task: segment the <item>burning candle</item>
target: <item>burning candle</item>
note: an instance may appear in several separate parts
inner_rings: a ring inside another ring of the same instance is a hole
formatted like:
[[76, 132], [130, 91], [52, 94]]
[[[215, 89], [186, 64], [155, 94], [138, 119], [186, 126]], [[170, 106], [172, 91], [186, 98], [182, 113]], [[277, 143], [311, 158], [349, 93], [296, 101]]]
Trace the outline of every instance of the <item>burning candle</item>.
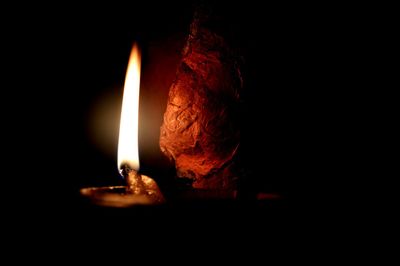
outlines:
[[81, 194], [88, 197], [94, 202], [99, 205], [118, 207], [126, 207], [138, 204], [156, 204], [164, 202], [164, 198], [155, 181], [148, 176], [140, 174], [139, 170], [140, 168], [138, 146], [139, 95], [140, 93], [140, 80], [141, 64], [140, 51], [138, 45], [134, 44], [132, 48], [126, 75], [122, 105], [118, 147], [118, 168], [121, 175], [126, 181], [126, 186], [103, 187], [93, 188], [82, 188]]

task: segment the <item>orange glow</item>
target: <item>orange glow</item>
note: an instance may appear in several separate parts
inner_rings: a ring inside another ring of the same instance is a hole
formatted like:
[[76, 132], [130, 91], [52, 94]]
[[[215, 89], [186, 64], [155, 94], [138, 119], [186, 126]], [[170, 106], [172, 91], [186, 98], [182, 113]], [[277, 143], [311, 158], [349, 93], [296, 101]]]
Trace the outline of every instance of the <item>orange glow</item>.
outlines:
[[127, 70], [125, 81], [121, 115], [119, 136], [118, 149], [118, 166], [120, 169], [122, 165], [127, 165], [132, 169], [139, 171], [138, 138], [138, 127], [139, 107], [140, 75], [141, 63], [140, 52], [137, 44], [134, 44], [131, 53]]

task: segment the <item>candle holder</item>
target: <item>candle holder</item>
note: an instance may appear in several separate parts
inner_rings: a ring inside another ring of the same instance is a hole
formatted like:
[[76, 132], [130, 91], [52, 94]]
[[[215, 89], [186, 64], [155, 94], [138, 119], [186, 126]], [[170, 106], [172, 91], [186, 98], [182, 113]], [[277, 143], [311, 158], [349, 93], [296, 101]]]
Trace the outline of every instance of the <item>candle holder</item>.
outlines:
[[156, 205], [165, 203], [165, 200], [155, 181], [149, 177], [132, 171], [132, 173], [127, 177], [127, 186], [117, 186], [95, 187], [82, 188], [80, 191], [81, 195], [88, 199], [91, 203], [99, 206], [123, 208], [130, 207], [137, 205]]

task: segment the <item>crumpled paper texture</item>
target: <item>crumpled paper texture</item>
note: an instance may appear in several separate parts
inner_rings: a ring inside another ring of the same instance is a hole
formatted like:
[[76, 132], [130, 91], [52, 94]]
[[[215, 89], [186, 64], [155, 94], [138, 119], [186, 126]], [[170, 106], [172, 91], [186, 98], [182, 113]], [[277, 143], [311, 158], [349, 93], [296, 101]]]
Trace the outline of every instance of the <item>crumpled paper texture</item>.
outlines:
[[170, 88], [167, 105], [162, 126], [160, 130], [160, 149], [169, 159], [174, 160], [178, 177], [193, 179], [193, 188], [222, 189], [232, 189], [236, 186], [237, 176], [235, 172], [235, 158], [237, 154], [240, 141], [239, 114], [240, 108], [240, 96], [243, 86], [240, 58], [225, 37], [227, 30], [218, 23], [218, 18], [211, 14], [197, 11], [191, 24], [190, 33], [182, 53], [182, 59], [178, 67], [176, 78]]

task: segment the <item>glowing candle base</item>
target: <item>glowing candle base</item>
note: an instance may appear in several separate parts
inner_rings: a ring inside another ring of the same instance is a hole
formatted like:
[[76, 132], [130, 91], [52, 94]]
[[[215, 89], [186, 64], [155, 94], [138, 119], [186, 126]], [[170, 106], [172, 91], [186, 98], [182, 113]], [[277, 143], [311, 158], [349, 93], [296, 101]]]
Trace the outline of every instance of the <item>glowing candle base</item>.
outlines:
[[142, 195], [147, 195], [150, 199], [156, 203], [161, 203], [165, 201], [163, 196], [161, 192], [158, 187], [157, 183], [151, 178], [147, 176], [141, 174], [127, 166], [123, 166], [121, 172], [124, 177], [127, 183], [126, 190], [126, 194]]
[[151, 178], [145, 175], [142, 175], [133, 170], [126, 171], [127, 186], [92, 187], [81, 189], [81, 194], [90, 200], [93, 204], [108, 207], [131, 207], [137, 205], [153, 205], [165, 203], [165, 200], [155, 181]]

